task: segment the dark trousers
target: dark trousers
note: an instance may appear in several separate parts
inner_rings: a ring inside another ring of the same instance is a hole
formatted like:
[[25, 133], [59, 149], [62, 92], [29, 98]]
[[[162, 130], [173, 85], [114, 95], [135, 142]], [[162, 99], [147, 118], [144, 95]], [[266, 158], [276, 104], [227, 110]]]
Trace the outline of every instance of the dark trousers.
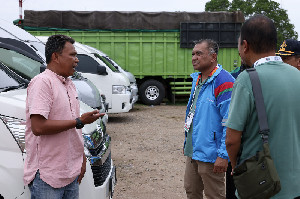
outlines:
[[226, 199], [237, 199], [237, 197], [235, 195], [235, 191], [236, 189], [234, 184], [233, 177], [231, 174], [232, 170], [231, 164], [229, 161], [228, 166], [228, 168], [226, 172]]

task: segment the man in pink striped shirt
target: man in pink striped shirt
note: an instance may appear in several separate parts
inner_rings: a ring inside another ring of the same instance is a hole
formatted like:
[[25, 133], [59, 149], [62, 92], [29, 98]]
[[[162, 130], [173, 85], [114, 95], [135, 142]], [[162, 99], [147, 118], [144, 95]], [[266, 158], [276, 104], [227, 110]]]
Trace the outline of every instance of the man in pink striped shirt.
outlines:
[[84, 147], [81, 129], [84, 125], [96, 121], [101, 115], [97, 110], [80, 115], [79, 102], [75, 87], [69, 77], [74, 73], [78, 62], [77, 53], [73, 45], [75, 41], [70, 37], [62, 35], [54, 35], [48, 38], [46, 45], [46, 55], [47, 69], [42, 73], [33, 78], [30, 83], [27, 90], [26, 111], [26, 131], [25, 135], [27, 156], [25, 161], [24, 172], [24, 183], [29, 186], [31, 193], [31, 198], [43, 199], [48, 198], [79, 198], [79, 185], [85, 173], [86, 158], [84, 154]]

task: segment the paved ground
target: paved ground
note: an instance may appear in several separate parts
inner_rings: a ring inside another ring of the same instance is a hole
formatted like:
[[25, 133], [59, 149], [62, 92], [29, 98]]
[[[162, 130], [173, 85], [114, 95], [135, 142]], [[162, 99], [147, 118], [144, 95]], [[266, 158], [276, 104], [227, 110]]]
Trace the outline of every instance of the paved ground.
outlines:
[[184, 140], [184, 136], [183, 129], [186, 105], [176, 106], [171, 105], [149, 106], [137, 104], [129, 113], [115, 114], [110, 114], [107, 131], [112, 138], [112, 157], [117, 169], [117, 184], [115, 188], [114, 199], [179, 199], [186, 198], [183, 186], [183, 179], [185, 163], [185, 159], [182, 153], [182, 149]]

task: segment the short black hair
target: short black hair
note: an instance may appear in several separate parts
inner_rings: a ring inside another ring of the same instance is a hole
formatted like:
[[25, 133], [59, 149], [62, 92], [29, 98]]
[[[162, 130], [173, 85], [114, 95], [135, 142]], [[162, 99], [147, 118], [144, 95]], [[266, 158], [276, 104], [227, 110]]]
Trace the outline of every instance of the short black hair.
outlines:
[[75, 40], [68, 36], [64, 35], [53, 35], [49, 37], [46, 43], [45, 48], [46, 63], [48, 64], [50, 63], [52, 54], [56, 52], [57, 53], [62, 53], [62, 51], [64, 47], [66, 42], [71, 42], [69, 43], [74, 44], [75, 42]]
[[277, 43], [277, 32], [273, 21], [269, 18], [263, 15], [256, 15], [252, 17], [251, 17], [247, 20], [245, 22], [241, 28], [240, 38], [240, 42], [242, 45], [243, 40], [246, 40], [249, 45], [250, 49], [255, 53], [266, 53], [272, 51], [276, 51]]
[[194, 45], [200, 44], [205, 42], [206, 44], [207, 42], [208, 50], [210, 53], [211, 54], [216, 53], [218, 56], [219, 47], [216, 41], [215, 41], [211, 39], [203, 39], [193, 42], [196, 44]]

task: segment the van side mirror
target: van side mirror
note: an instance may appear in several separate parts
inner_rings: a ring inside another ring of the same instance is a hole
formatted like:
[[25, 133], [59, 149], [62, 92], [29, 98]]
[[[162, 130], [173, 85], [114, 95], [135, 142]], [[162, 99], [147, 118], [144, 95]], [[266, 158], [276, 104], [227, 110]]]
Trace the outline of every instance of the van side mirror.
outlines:
[[106, 72], [106, 67], [101, 65], [98, 65], [97, 68], [97, 73], [100, 75], [108, 75], [107, 70]]
[[46, 67], [43, 63], [40, 67], [40, 73], [44, 72], [46, 68]]

